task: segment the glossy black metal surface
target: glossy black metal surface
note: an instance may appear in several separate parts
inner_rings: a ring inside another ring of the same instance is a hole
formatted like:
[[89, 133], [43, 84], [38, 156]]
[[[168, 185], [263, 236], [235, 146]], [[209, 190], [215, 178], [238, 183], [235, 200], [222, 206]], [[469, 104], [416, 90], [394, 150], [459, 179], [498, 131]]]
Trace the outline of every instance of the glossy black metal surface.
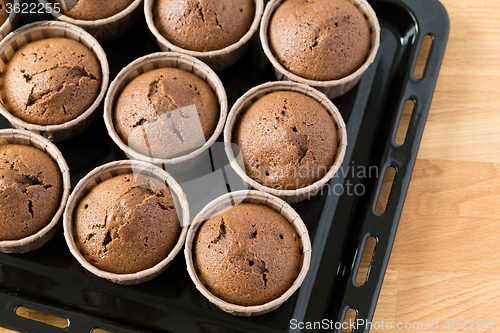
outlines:
[[[330, 189], [362, 184], [364, 195], [335, 195], [332, 190], [293, 206], [299, 212], [310, 232], [313, 248], [311, 269], [303, 285], [295, 295], [274, 312], [256, 318], [241, 318], [226, 314], [207, 301], [195, 288], [186, 271], [183, 255], [179, 255], [165, 272], [153, 281], [137, 286], [120, 286], [93, 276], [81, 267], [68, 251], [60, 229], [53, 240], [40, 249], [24, 255], [0, 254], [0, 326], [27, 332], [57, 332], [62, 330], [15, 316], [15, 308], [22, 306], [70, 319], [70, 326], [62, 331], [88, 332], [97, 327], [116, 332], [289, 332], [291, 320], [314, 322], [325, 318], [341, 323], [346, 310], [351, 307], [357, 310], [357, 317], [370, 321], [374, 312], [396, 231], [448, 37], [449, 25], [447, 13], [437, 0], [372, 0], [372, 4], [382, 25], [381, 46], [375, 62], [352, 91], [334, 101], [346, 120], [349, 146], [343, 168], [330, 183]], [[125, 157], [107, 135], [102, 118], [98, 116], [89, 129], [77, 138], [58, 144], [70, 167], [73, 187], [86, 173], [98, 165]], [[228, 93], [229, 106], [251, 87], [274, 79], [270, 64], [264, 56], [258, 39], [255, 35], [248, 52], [234, 67], [219, 73]], [[159, 50], [142, 17], [128, 33], [116, 40], [102, 44], [108, 56], [112, 78], [127, 64], [138, 57]], [[361, 288], [354, 281], [364, 242], [370, 235], [376, 237], [377, 243], [368, 280]], [[386, 212], [381, 215], [375, 213], [375, 206], [385, 169], [392, 165], [397, 171]], [[404, 102], [411, 98], [416, 104], [405, 144], [401, 146], [394, 145], [394, 138]], [[420, 81], [411, 76], [422, 38], [430, 33], [434, 40], [424, 76]], [[379, 171], [369, 177], [360, 177], [351, 170], [370, 169]], [[50, 18], [24, 16], [23, 22]], [[1, 128], [10, 127], [3, 117], [0, 121]], [[365, 327], [359, 327], [356, 332], [366, 331]]]

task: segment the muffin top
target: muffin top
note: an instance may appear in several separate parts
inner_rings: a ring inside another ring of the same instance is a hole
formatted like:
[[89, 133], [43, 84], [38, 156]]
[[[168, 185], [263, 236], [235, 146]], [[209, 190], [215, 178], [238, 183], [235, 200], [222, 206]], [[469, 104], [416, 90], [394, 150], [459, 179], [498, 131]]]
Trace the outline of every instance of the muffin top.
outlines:
[[271, 19], [269, 27], [269, 46], [279, 62], [289, 71], [301, 77], [313, 80], [336, 80], [350, 75], [363, 65], [370, 51], [371, 43], [371, 37], [369, 27], [366, 19], [360, 11], [350, 2], [346, 0], [287, 0], [278, 7]]
[[[0, 26], [3, 25], [8, 18], [9, 14], [7, 13], [6, 0], [0, 0]], [[7, 0], [7, 4], [8, 3], [10, 2]]]
[[206, 82], [194, 74], [175, 68], [159, 68], [142, 74], [130, 82], [122, 91], [116, 101], [113, 117], [114, 126], [117, 133], [125, 144], [140, 153], [157, 158], [170, 158], [181, 155], [200, 147], [212, 136], [219, 120], [219, 107], [218, 100], [214, 92]]
[[56, 162], [46, 153], [32, 146], [15, 144], [0, 145], [0, 220], [2, 224], [0, 231], [0, 240], [18, 240], [33, 235], [50, 223], [59, 206], [62, 194], [62, 178], [60, 170]]
[[287, 219], [273, 209], [259, 204], [247, 203], [241, 203], [224, 212], [214, 216], [205, 221], [198, 231], [193, 246], [193, 255], [194, 265], [201, 282], [212, 294], [230, 303], [247, 306], [264, 304], [279, 297], [290, 288], [298, 276], [302, 261], [302, 248], [298, 235]]
[[107, 18], [119, 13], [128, 7], [134, 0], [53, 0], [53, 2], [61, 3], [61, 11], [63, 14], [78, 20], [97, 20]]
[[233, 142], [239, 146], [243, 159], [247, 175], [262, 185], [281, 190], [292, 190], [307, 186], [322, 178], [333, 164], [338, 147], [336, 126], [332, 117], [320, 103], [310, 97], [297, 92], [285, 91], [278, 91], [266, 95], [260, 98], [241, 114], [233, 132]]
[[164, 183], [151, 177], [141, 176], [136, 180], [133, 174], [124, 174], [116, 176], [98, 184], [78, 203], [74, 213], [74, 235], [77, 248], [87, 261], [101, 270], [114, 273], [135, 273], [152, 267], [167, 257], [177, 242], [180, 234], [181, 229], [171, 193]]
[[157, 30], [171, 43], [182, 48], [193, 51], [213, 51], [222, 49], [239, 41], [249, 29], [255, 16], [255, 6], [253, 0], [157, 0], [154, 9], [154, 20]]
[[64, 123], [76, 118], [90, 107], [99, 94], [101, 83], [101, 69], [100, 64], [94, 53], [81, 43], [67, 38], [48, 38], [29, 43], [20, 48], [8, 62], [5, 69], [1, 80], [2, 96], [5, 108], [13, 115], [20, 119], [29, 123], [41, 125], [56, 125]]

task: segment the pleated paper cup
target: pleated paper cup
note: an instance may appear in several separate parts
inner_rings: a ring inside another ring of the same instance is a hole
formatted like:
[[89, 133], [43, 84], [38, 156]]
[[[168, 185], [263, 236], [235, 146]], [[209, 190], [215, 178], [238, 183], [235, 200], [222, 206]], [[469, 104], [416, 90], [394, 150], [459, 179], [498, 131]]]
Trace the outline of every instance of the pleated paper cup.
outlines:
[[[19, 25], [19, 15], [13, 9], [9, 14], [8, 18], [7, 19], [0, 27], [0, 41], [11, 32], [16, 29]], [[12, 9], [16, 6], [20, 6], [20, 0], [14, 0], [9, 2], [7, 2], [12, 4]]]
[[315, 88], [327, 95], [331, 99], [335, 98], [344, 94], [354, 87], [359, 81], [362, 75], [374, 61], [380, 44], [380, 26], [378, 20], [374, 11], [366, 0], [346, 0], [354, 4], [366, 19], [371, 33], [371, 48], [368, 56], [363, 65], [353, 73], [347, 76], [337, 80], [330, 80], [326, 81], [312, 80], [301, 77], [289, 71], [281, 65], [273, 53], [269, 45], [269, 39], [268, 35], [269, 25], [272, 17], [277, 8], [286, 0], [271, 0], [267, 5], [263, 15], [260, 30], [260, 38], [264, 52], [271, 63], [273, 67], [275, 76], [279, 80], [284, 80], [293, 81], [305, 84]]
[[247, 32], [238, 42], [219, 50], [202, 52], [188, 50], [175, 45], [165, 38], [158, 30], [155, 25], [154, 20], [153, 13], [156, 0], [145, 0], [144, 8], [147, 25], [155, 37], [160, 48], [164, 51], [172, 51], [187, 54], [201, 60], [210, 66], [214, 71], [218, 72], [230, 67], [240, 59], [248, 48], [250, 39], [257, 30], [261, 19], [264, 8], [264, 0], [253, 0], [255, 4], [255, 16], [249, 30]]
[[[261, 315], [273, 311], [278, 308], [297, 291], [303, 282], [309, 269], [311, 258], [311, 244], [308, 231], [301, 218], [295, 210], [288, 204], [284, 201], [269, 194], [257, 191], [246, 190], [226, 194], [211, 202], [194, 218], [188, 232], [184, 251], [188, 272], [197, 289], [211, 302], [220, 308], [224, 311], [233, 315], [249, 317]], [[265, 304], [252, 306], [245, 306], [229, 303], [213, 295], [201, 282], [196, 272], [193, 257], [193, 243], [200, 227], [207, 219], [224, 211], [241, 202], [246, 202], [260, 204], [264, 205], [276, 211], [286, 218], [297, 233], [302, 247], [302, 264], [298, 275], [291, 287], [283, 294], [279, 297]]]
[[69, 196], [71, 185], [69, 168], [62, 154], [54, 144], [45, 138], [29, 131], [13, 129], [4, 129], [0, 131], [0, 145], [11, 144], [18, 144], [32, 146], [41, 150], [48, 154], [57, 164], [60, 170], [62, 178], [62, 193], [58, 209], [49, 223], [37, 233], [19, 240], [0, 241], [0, 252], [9, 253], [25, 253], [39, 248], [52, 239], [61, 224], [60, 222], [63, 211]]
[[[185, 195], [182, 189], [172, 176], [165, 171], [155, 166], [145, 162], [137, 161], [124, 160], [122, 161], [115, 161], [96, 168], [79, 181], [69, 198], [63, 217], [64, 237], [71, 253], [82, 266], [90, 272], [95, 275], [121, 285], [134, 285], [146, 282], [156, 277], [164, 271], [179, 252], [183, 246], [187, 233], [190, 220], [189, 215], [189, 206]], [[97, 268], [88, 262], [79, 251], [76, 246], [73, 232], [74, 228], [73, 221], [73, 217], [75, 209], [78, 204], [95, 186], [104, 181], [116, 176], [128, 173], [134, 173], [134, 175], [149, 176], [159, 180], [167, 185], [172, 194], [179, 219], [182, 229], [180, 236], [176, 244], [167, 257], [151, 268], [134, 273], [126, 274], [120, 274], [108, 272]]]
[[96, 38], [100, 42], [112, 40], [124, 34], [136, 21], [139, 17], [142, 9], [142, 0], [135, 0], [126, 8], [120, 12], [110, 17], [97, 20], [87, 20], [75, 19], [64, 14], [55, 12], [52, 2], [45, 0], [37, 0], [47, 8], [51, 8], [50, 12], [57, 20], [78, 26], [86, 31]]
[[43, 21], [26, 25], [8, 35], [0, 44], [0, 75], [4, 72], [7, 63], [13, 56], [17, 50], [28, 43], [39, 40], [48, 38], [57, 37], [66, 38], [78, 41], [93, 51], [100, 63], [102, 73], [101, 86], [99, 94], [92, 105], [83, 113], [73, 120], [57, 125], [39, 125], [26, 122], [12, 115], [3, 105], [3, 94], [0, 92], [0, 112], [15, 128], [28, 130], [41, 135], [54, 142], [67, 140], [81, 133], [89, 126], [96, 116], [100, 109], [100, 104], [104, 97], [109, 81], [109, 68], [106, 54], [95, 38], [82, 29], [67, 23], [55, 21]]
[[[222, 132], [226, 119], [228, 110], [226, 93], [222, 83], [214, 71], [201, 61], [196, 58], [183, 54], [171, 52], [159, 52], [142, 57], [132, 62], [121, 71], [110, 85], [105, 101], [104, 112], [104, 119], [108, 132], [112, 139], [127, 156], [134, 159], [151, 163], [162, 167], [170, 172], [174, 173], [188, 170], [198, 164], [210, 147], [217, 139]], [[138, 152], [127, 145], [119, 136], [116, 131], [113, 120], [113, 115], [116, 101], [120, 94], [127, 84], [139, 75], [158, 68], [177, 68], [193, 74], [199, 77], [205, 81], [215, 93], [220, 107], [219, 120], [212, 136], [200, 147], [186, 155], [170, 158], [160, 158], [153, 156], [148, 156]]]
[[[254, 87], [237, 100], [229, 113], [224, 133], [225, 150], [230, 162], [231, 166], [235, 171], [250, 187], [279, 197], [289, 203], [294, 203], [302, 201], [317, 194], [321, 189], [336, 173], [343, 162], [347, 145], [347, 135], [345, 123], [338, 109], [327, 96], [312, 87], [302, 84], [290, 81], [283, 81], [281, 82], [270, 82]], [[312, 98], [321, 104], [330, 114], [335, 124], [337, 131], [338, 146], [333, 164], [322, 178], [308, 186], [292, 190], [280, 190], [262, 185], [247, 175], [245, 171], [239, 164], [236, 159], [231, 145], [233, 133], [239, 118], [252, 104], [262, 97], [270, 93], [280, 91], [292, 91], [301, 93]]]

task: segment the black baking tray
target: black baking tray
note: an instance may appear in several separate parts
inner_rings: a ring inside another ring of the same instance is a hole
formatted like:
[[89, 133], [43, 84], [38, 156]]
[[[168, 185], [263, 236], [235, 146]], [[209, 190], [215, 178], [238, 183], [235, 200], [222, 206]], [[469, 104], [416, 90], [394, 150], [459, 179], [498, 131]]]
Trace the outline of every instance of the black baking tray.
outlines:
[[[179, 254], [168, 269], [155, 280], [136, 286], [120, 286], [94, 276], [81, 267], [68, 251], [61, 230], [41, 249], [22, 255], [0, 254], [0, 326], [24, 332], [91, 332], [95, 327], [115, 332], [187, 332], [191, 333], [232, 332], [299, 332], [289, 323], [330, 321], [341, 323], [348, 308], [356, 309], [356, 318], [371, 321], [374, 312], [393, 243], [449, 34], [449, 20], [445, 9], [438, 0], [371, 0], [371, 4], [381, 23], [381, 45], [375, 61], [354, 89], [333, 101], [339, 108], [347, 124], [348, 148], [342, 169], [329, 184], [330, 190], [293, 206], [302, 217], [310, 232], [313, 250], [310, 270], [301, 288], [277, 310], [259, 317], [243, 318], [226, 314], [210, 303], [196, 290], [187, 273], [183, 255]], [[95, 166], [125, 157], [108, 136], [100, 115], [85, 133], [69, 141], [56, 143], [70, 166], [72, 186]], [[236, 65], [220, 74], [228, 95], [229, 106], [251, 87], [274, 79], [271, 66], [263, 54], [258, 37], [254, 35], [248, 52]], [[114, 41], [102, 43], [109, 60], [112, 80], [126, 64], [142, 55], [160, 51], [142, 16], [129, 32]], [[61, 329], [17, 316], [14, 311], [21, 306], [66, 318], [70, 326]], [[366, 283], [361, 287], [354, 282], [366, 239], [370, 236], [376, 237], [377, 242]], [[389, 167], [395, 168], [396, 172], [385, 213], [377, 215], [375, 208], [385, 170]], [[394, 139], [405, 100], [412, 100], [416, 103], [403, 146], [395, 145]], [[430, 35], [433, 40], [423, 78], [417, 81], [412, 75], [419, 48], [425, 35]], [[51, 17], [22, 15], [21, 20], [26, 23]], [[358, 176], [360, 168], [379, 171], [366, 176]], [[334, 331], [331, 326], [304, 331]], [[365, 325], [354, 328], [354, 332], [365, 332], [369, 329]], [[348, 185], [353, 190], [357, 185], [357, 195], [348, 195]], [[1, 128], [11, 127], [3, 117], [0, 121]], [[342, 187], [345, 193], [336, 196]]]

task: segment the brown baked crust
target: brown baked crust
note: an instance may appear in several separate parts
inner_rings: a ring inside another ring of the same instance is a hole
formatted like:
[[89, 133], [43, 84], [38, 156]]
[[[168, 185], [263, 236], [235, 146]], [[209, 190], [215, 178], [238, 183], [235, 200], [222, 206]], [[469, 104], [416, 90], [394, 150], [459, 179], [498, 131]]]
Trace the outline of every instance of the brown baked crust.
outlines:
[[156, 0], [154, 10], [154, 21], [157, 29], [170, 43], [185, 49], [195, 51], [213, 51], [222, 49], [239, 41], [249, 29], [255, 16], [255, 5], [253, 0]]
[[134, 0], [55, 0], [52, 2], [57, 2], [61, 4], [61, 11], [63, 14], [78, 20], [95, 20], [104, 19], [115, 15], [127, 8]]
[[144, 183], [144, 177], [140, 183], [151, 184], [147, 186], [138, 186], [133, 174], [125, 174], [116, 176], [97, 185], [78, 203], [74, 213], [74, 235], [77, 248], [87, 261], [101, 270], [113, 273], [134, 273], [152, 267], [168, 256], [178, 240], [181, 229], [171, 193], [159, 180], [148, 177], [149, 181]]
[[59, 206], [62, 194], [62, 178], [60, 170], [56, 162], [46, 153], [34, 147], [17, 144], [0, 145], [0, 220], [2, 224], [0, 231], [0, 240], [18, 240], [32, 235], [44, 228], [51, 221]]
[[233, 142], [239, 146], [243, 159], [247, 175], [256, 181], [265, 186], [281, 190], [293, 190], [307, 186], [322, 178], [333, 164], [338, 147], [337, 138], [337, 130], [333, 119], [323, 106], [312, 98], [297, 92], [285, 91], [280, 91], [268, 94], [260, 98], [241, 114], [235, 127]]
[[101, 71], [100, 64], [93, 52], [81, 43], [67, 38], [48, 38], [29, 43], [19, 49], [8, 62], [1, 81], [4, 106], [13, 115], [20, 119], [29, 123], [41, 125], [57, 125], [75, 119], [90, 107], [98, 95], [101, 87]]
[[7, 12], [7, 8], [6, 3], [11, 3], [11, 2], [7, 0], [0, 0], [0, 26], [4, 24], [8, 18], [9, 14]]
[[214, 295], [230, 303], [247, 306], [264, 304], [277, 298], [289, 289], [297, 277], [301, 267], [302, 259], [302, 251], [298, 235], [288, 221], [282, 215], [270, 208], [262, 205], [249, 203], [242, 203], [205, 221], [198, 231], [193, 246], [193, 257], [195, 268], [202, 284]]
[[[123, 90], [117, 99], [113, 115], [113, 120], [116, 131], [124, 143], [140, 153], [150, 155], [151, 148], [156, 152], [153, 157], [162, 158], [167, 158], [167, 154], [174, 149], [185, 145], [201, 136], [201, 145], [212, 136], [219, 120], [220, 109], [216, 95], [206, 82], [194, 74], [175, 68], [159, 68], [142, 74], [130, 82]], [[177, 119], [180, 114], [173, 115], [172, 121], [179, 126], [174, 132], [170, 130], [171, 123], [166, 124], [160, 121], [152, 122], [161, 116], [165, 117], [172, 111], [193, 105], [195, 105], [199, 121], [195, 119], [189, 120], [190, 115], [186, 112], [182, 112], [183, 119]], [[164, 152], [156, 146], [168, 147], [162, 142], [155, 142], [161, 137], [168, 137], [168, 145], [172, 145], [172, 149]], [[138, 134], [142, 140], [136, 138]]]
[[360, 11], [351, 3], [345, 0], [287, 0], [277, 8], [270, 22], [269, 29], [269, 42], [271, 50], [281, 64], [289, 71], [301, 77], [313, 80], [336, 80], [350, 75], [363, 65], [370, 51], [371, 45], [370, 30], [366, 19]]

